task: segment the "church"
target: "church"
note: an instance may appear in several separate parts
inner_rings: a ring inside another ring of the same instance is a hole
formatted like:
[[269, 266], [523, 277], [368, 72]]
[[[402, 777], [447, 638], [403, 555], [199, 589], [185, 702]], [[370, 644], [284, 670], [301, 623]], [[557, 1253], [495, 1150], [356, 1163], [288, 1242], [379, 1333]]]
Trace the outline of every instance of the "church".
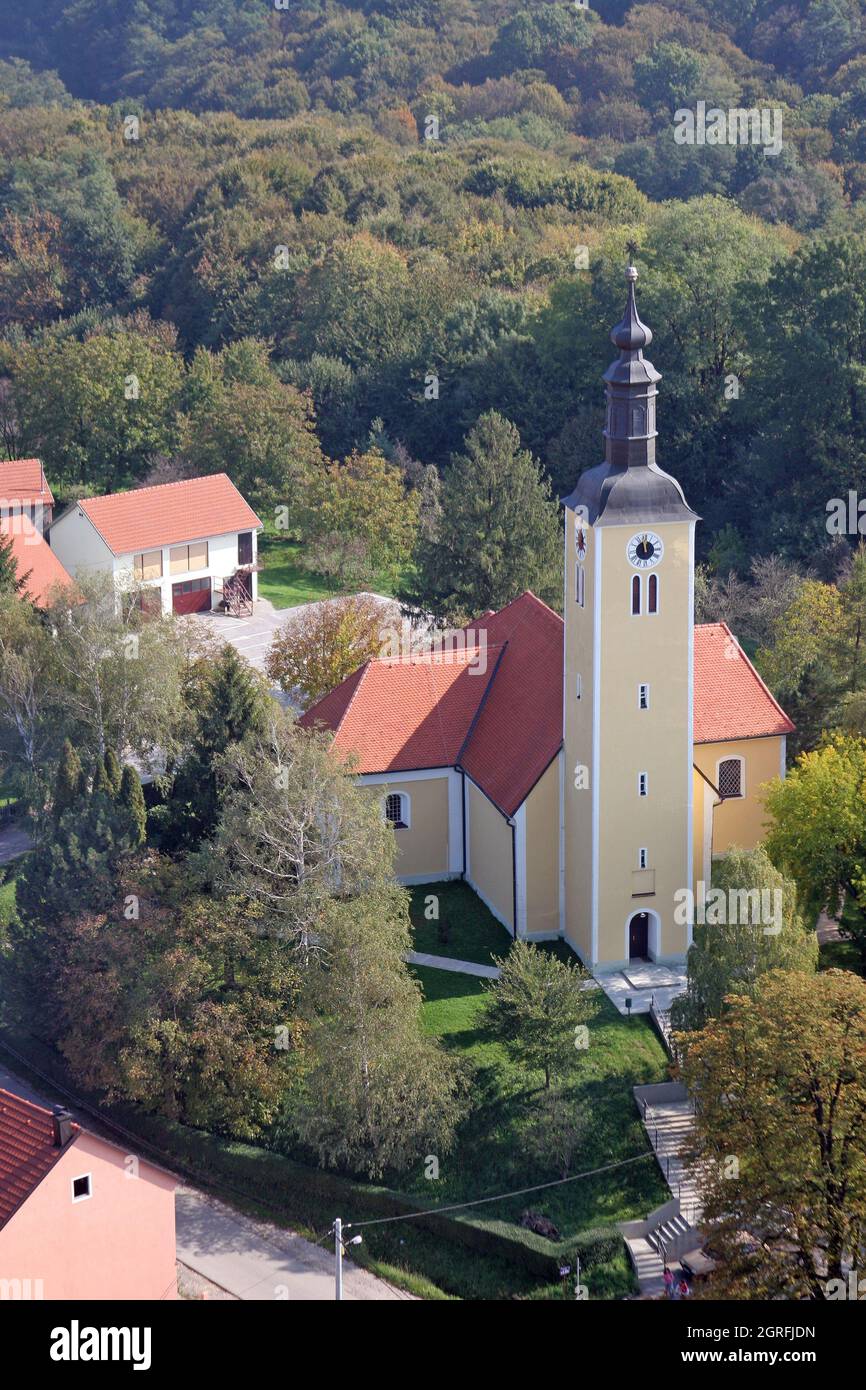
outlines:
[[303, 724], [330, 730], [335, 752], [353, 758], [359, 782], [381, 789], [383, 814], [395, 828], [400, 881], [411, 884], [463, 878], [513, 936], [537, 941], [563, 937], [591, 970], [618, 970], [632, 960], [683, 962], [693, 929], [677, 906], [689, 887], [699, 901], [711, 879], [712, 859], [733, 847], [756, 847], [763, 835], [762, 784], [785, 773], [786, 737], [794, 728], [725, 624], [694, 625], [694, 534], [698, 516], [687, 504], [680, 485], [656, 463], [656, 397], [660, 374], [643, 354], [653, 337], [636, 310], [634, 266], [628, 265], [626, 313], [610, 334], [618, 355], [606, 372], [605, 461], [583, 473], [565, 503], [565, 587], [562, 618], [530, 592], [475, 619], [453, 651], [368, 661], [304, 714]]

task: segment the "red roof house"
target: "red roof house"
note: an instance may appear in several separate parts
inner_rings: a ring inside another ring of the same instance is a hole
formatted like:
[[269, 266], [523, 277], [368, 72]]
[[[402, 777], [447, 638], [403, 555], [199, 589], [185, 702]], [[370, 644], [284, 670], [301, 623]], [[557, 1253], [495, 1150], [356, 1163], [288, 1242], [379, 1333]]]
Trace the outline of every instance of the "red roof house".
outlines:
[[52, 548], [72, 575], [95, 570], [111, 573], [119, 584], [141, 585], [152, 591], [153, 605], [165, 613], [206, 611], [240, 597], [245, 601], [232, 611], [251, 611], [257, 596], [257, 532], [262, 529], [262, 522], [226, 474], [222, 473], [80, 500], [55, 521], [49, 534]]
[[66, 1111], [47, 1109], [6, 1090], [0, 1090], [0, 1286], [2, 1297], [56, 1300], [151, 1300], [176, 1299], [174, 1198], [175, 1176], [78, 1126]]
[[6, 540], [11, 540], [12, 553], [17, 563], [17, 577], [24, 580], [23, 592], [37, 608], [46, 606], [53, 591], [70, 588], [73, 584], [73, 580], [43, 537], [42, 533], [27, 516], [23, 515], [0, 518], [0, 535]]
[[37, 459], [0, 461], [0, 520], [15, 515], [26, 515], [43, 533], [50, 524], [53, 512], [54, 498], [45, 476], [41, 461]]

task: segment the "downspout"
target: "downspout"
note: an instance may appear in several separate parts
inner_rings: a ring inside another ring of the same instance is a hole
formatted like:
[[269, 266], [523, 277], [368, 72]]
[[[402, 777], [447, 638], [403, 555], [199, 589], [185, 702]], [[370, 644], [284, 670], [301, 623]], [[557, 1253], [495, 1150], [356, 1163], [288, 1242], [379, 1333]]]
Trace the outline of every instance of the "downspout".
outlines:
[[466, 858], [467, 842], [466, 837], [467, 833], [466, 818], [466, 779], [465, 772], [462, 766], [457, 766], [461, 776], [461, 809], [462, 831], [462, 867], [460, 875], [460, 880], [465, 880], [466, 874]]
[[513, 893], [513, 938], [516, 942], [518, 938], [518, 899], [517, 880], [516, 857], [516, 821], [511, 817], [508, 822], [512, 830], [512, 871]]

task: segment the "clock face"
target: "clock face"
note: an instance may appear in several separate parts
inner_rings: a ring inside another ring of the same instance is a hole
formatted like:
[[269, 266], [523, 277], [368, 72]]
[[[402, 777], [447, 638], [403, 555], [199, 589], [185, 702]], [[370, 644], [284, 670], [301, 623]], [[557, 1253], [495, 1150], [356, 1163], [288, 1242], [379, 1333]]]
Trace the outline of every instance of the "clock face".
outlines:
[[586, 534], [581, 523], [577, 522], [575, 528], [575, 548], [579, 559], [584, 559], [587, 551], [587, 545]]
[[630, 564], [637, 569], [647, 569], [655, 566], [661, 561], [664, 551], [663, 543], [660, 537], [652, 532], [647, 531], [636, 534], [627, 543], [627, 554]]

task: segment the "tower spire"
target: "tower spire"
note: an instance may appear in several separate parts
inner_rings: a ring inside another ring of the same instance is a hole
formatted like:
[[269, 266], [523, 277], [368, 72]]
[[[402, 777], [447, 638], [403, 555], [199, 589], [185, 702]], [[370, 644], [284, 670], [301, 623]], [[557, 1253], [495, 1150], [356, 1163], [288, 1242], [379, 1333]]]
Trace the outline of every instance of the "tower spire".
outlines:
[[613, 467], [633, 467], [655, 463], [655, 400], [661, 375], [643, 355], [643, 351], [652, 341], [652, 331], [641, 320], [636, 306], [635, 287], [638, 273], [632, 261], [637, 247], [629, 243], [629, 262], [625, 273], [628, 286], [627, 301], [624, 316], [611, 331], [611, 341], [619, 350], [619, 357], [613, 361], [604, 375], [607, 392], [607, 409], [604, 433], [606, 462]]

